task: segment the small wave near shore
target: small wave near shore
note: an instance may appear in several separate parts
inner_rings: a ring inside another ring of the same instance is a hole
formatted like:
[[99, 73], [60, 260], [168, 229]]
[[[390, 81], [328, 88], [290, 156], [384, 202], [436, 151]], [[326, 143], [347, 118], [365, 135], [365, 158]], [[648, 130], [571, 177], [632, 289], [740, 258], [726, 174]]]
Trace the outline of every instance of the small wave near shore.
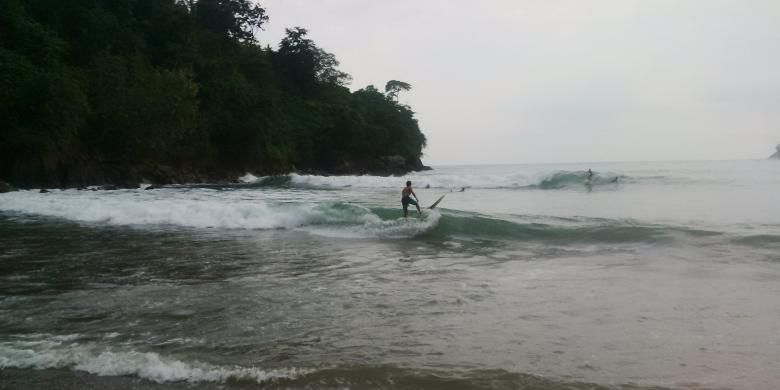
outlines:
[[[447, 371], [427, 369], [410, 369], [388, 365], [342, 365], [311, 368], [287, 367], [265, 368], [254, 365], [220, 365], [202, 362], [197, 359], [167, 355], [156, 352], [144, 352], [129, 347], [96, 342], [79, 342], [80, 335], [31, 334], [18, 336], [6, 341], [0, 341], [0, 369], [6, 370], [4, 378], [32, 382], [30, 388], [45, 387], [59, 381], [74, 382], [71, 375], [78, 375], [79, 382], [109, 385], [115, 388], [147, 388], [165, 388], [182, 383], [187, 388], [243, 388], [248, 385], [274, 389], [312, 389], [372, 388], [379, 389], [414, 388], [481, 390], [501, 387], [534, 390], [561, 388], [581, 390], [605, 390], [613, 388], [584, 382], [562, 381], [529, 374], [498, 370], [463, 370]], [[631, 385], [620, 388], [640, 390], [661, 390], [662, 388]]]
[[111, 347], [92, 342], [82, 343], [77, 342], [78, 335], [57, 336], [53, 335], [36, 334], [23, 336], [12, 340], [0, 342], [0, 369], [14, 368], [42, 370], [47, 369], [68, 369], [85, 372], [100, 376], [132, 376], [159, 383], [184, 381], [192, 383], [205, 382], [248, 381], [262, 383], [291, 379], [304, 375], [310, 371], [296, 368], [276, 369], [265, 369], [257, 367], [221, 366], [195, 361], [187, 361], [153, 352], [142, 352], [129, 348]]

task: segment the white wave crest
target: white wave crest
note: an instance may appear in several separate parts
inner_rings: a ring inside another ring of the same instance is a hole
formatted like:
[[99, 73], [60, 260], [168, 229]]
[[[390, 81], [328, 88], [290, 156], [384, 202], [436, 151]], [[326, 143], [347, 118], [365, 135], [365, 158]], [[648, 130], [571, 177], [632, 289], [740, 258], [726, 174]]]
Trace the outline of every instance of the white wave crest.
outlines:
[[[550, 185], [551, 180], [555, 183], [560, 180], [562, 176], [570, 181], [572, 185], [585, 183], [585, 171], [540, 170], [521, 173], [486, 174], [472, 173], [465, 173], [455, 174], [436, 172], [413, 173], [403, 177], [392, 177], [364, 175], [360, 176], [326, 176], [289, 174], [289, 185], [300, 188], [347, 189], [351, 188], [384, 189], [400, 189], [407, 180], [411, 180], [415, 188], [430, 188], [457, 191], [468, 189], [532, 189]], [[616, 177], [623, 183], [635, 183], [639, 181], [647, 181], [668, 180], [663, 177], [629, 177], [610, 172], [598, 172], [591, 184], [612, 184]], [[270, 176], [259, 177], [248, 174], [238, 179], [245, 183], [270, 184], [274, 181]]]
[[396, 239], [414, 237], [429, 231], [438, 225], [441, 214], [437, 211], [425, 211], [422, 217], [414, 217], [415, 211], [410, 211], [412, 217], [395, 219], [391, 220], [371, 219], [360, 225], [344, 226], [346, 227], [333, 226], [321, 227], [317, 226], [309, 227], [305, 229], [311, 233], [323, 236], [337, 238], [370, 238], [374, 237]]
[[458, 190], [462, 188], [480, 188], [485, 189], [508, 188], [518, 188], [536, 183], [533, 179], [524, 177], [520, 175], [448, 175], [444, 174], [430, 175], [412, 175], [406, 178], [371, 176], [324, 176], [302, 175], [291, 175], [291, 182], [295, 185], [317, 187], [324, 187], [341, 188], [345, 187], [368, 188], [402, 188], [406, 180], [411, 180], [417, 188], [431, 187], [430, 188]]
[[339, 223], [363, 223], [379, 219], [362, 208], [353, 207], [347, 210], [339, 210], [326, 205], [307, 203], [283, 204], [227, 193], [209, 194], [209, 190], [200, 189], [197, 195], [189, 191], [172, 189], [151, 194], [147, 191], [135, 190], [108, 192], [59, 191], [47, 194], [39, 194], [33, 191], [22, 191], [6, 194], [0, 197], [0, 210], [48, 216], [83, 222], [96, 222], [120, 225], [174, 225], [199, 228], [260, 229], [289, 229], [312, 224]]
[[243, 176], [239, 177], [238, 181], [239, 180], [242, 183], [252, 183], [257, 181], [260, 179], [256, 176], [251, 174], [252, 173], [247, 173]]
[[[498, 189], [520, 188], [536, 184], [543, 178], [537, 177], [528, 177], [519, 174], [507, 175], [474, 175], [428, 174], [414, 174], [404, 177], [390, 177], [365, 175], [361, 176], [326, 176], [289, 174], [291, 185], [296, 187], [311, 188], [331, 188], [335, 189], [352, 188], [390, 188], [394, 189], [403, 187], [406, 180], [411, 180], [416, 188], [427, 188], [446, 189], [455, 191], [465, 188]], [[238, 179], [245, 183], [262, 183], [272, 177], [258, 177], [248, 174]]]
[[256, 367], [226, 366], [218, 366], [195, 361], [187, 362], [170, 357], [166, 357], [154, 352], [140, 352], [132, 350], [117, 351], [107, 347], [94, 344], [81, 344], [74, 342], [66, 342], [57, 336], [26, 339], [0, 342], [0, 368], [59, 369], [65, 368], [89, 373], [101, 376], [134, 376], [159, 383], [170, 382], [224, 382], [228, 380], [242, 380], [260, 383], [295, 378], [306, 374], [312, 371], [296, 368], [274, 369], [264, 369]]
[[429, 213], [423, 218], [385, 220], [365, 207], [349, 204], [329, 202], [284, 202], [259, 199], [263, 195], [256, 191], [219, 191], [208, 189], [194, 189], [180, 188], [150, 191], [136, 190], [110, 191], [59, 191], [43, 194], [32, 191], [22, 191], [0, 195], [0, 210], [67, 219], [73, 221], [119, 225], [171, 225], [196, 228], [249, 229], [297, 229], [320, 235], [336, 237], [371, 237], [390, 238], [415, 236], [436, 226], [439, 217], [439, 213]]

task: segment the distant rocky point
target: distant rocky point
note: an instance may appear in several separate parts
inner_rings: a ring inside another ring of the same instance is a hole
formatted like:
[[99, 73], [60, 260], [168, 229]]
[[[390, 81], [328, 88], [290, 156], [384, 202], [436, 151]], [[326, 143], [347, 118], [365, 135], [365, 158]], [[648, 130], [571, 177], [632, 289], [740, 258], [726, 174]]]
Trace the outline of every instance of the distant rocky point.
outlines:
[[768, 158], [773, 159], [780, 159], [780, 145], [779, 143], [776, 147], [776, 152]]

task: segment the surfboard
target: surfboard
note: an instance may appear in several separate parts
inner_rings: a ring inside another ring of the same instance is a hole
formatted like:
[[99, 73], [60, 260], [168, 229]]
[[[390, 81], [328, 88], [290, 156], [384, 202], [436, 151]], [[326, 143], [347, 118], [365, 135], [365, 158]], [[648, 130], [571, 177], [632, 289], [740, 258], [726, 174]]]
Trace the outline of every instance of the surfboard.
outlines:
[[427, 208], [429, 209], [434, 209], [442, 200], [445, 196], [446, 195], [443, 195], [435, 201], [432, 205]]

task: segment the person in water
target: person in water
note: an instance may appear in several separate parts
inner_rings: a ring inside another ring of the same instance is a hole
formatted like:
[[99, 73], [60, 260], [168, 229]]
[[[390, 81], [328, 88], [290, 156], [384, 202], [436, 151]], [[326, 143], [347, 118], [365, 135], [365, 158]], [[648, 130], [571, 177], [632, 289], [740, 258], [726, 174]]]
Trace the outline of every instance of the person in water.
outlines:
[[[408, 213], [408, 209], [409, 203], [417, 207], [418, 212], [421, 216], [421, 211], [418, 204], [419, 200], [417, 196], [412, 189], [412, 185], [411, 181], [406, 181], [406, 187], [403, 188], [402, 193], [402, 204], [404, 217], [407, 217]], [[415, 199], [412, 199], [411, 196], [414, 196]]]
[[590, 180], [591, 180], [594, 174], [590, 168], [589, 168], [587, 172], [587, 179]]

